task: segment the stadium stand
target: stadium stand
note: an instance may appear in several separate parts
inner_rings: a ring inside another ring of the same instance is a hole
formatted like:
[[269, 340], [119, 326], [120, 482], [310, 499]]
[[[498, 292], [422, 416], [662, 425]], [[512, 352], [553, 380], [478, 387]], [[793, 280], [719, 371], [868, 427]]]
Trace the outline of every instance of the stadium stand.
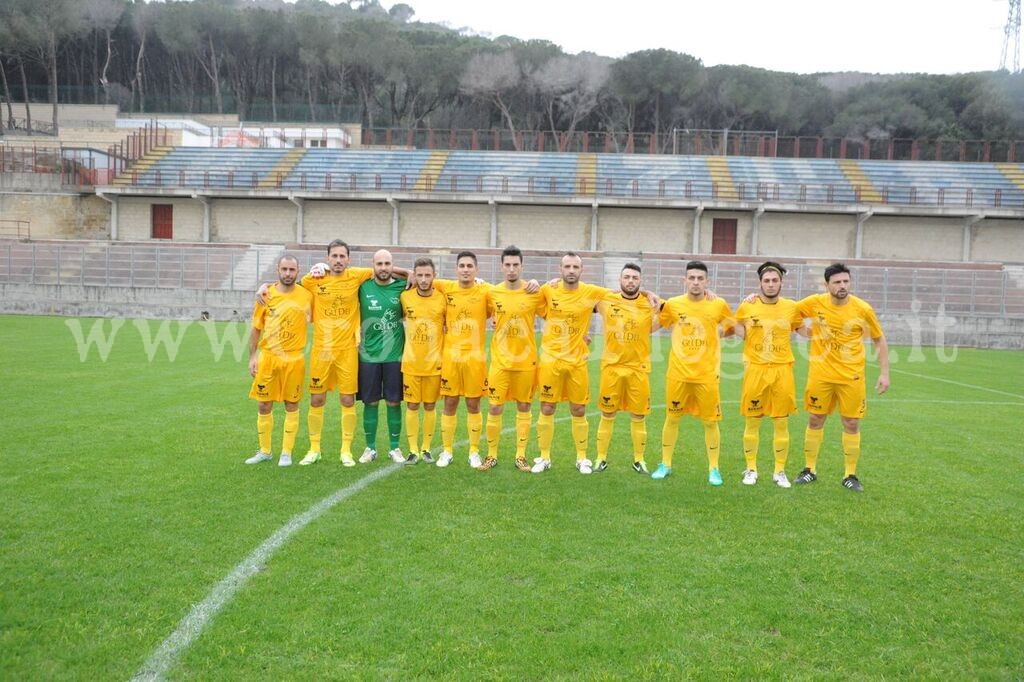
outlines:
[[179, 147], [154, 149], [115, 183], [122, 186], [173, 188], [236, 188], [363, 192], [392, 191], [447, 193], [461, 192], [514, 195], [597, 196], [708, 200], [771, 201], [810, 204], [879, 204], [934, 206], [1024, 208], [1024, 164], [1012, 164], [697, 156], [643, 156], [608, 154], [566, 154], [550, 152], [384, 151], [329, 149], [230, 149]]

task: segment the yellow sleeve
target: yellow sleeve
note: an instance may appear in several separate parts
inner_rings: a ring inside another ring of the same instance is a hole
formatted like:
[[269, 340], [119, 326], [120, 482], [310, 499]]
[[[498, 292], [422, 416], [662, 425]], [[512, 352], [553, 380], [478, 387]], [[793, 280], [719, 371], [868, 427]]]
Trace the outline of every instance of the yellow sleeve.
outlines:
[[749, 316], [749, 311], [750, 305], [744, 300], [737, 309], [734, 317], [737, 323], [742, 324]]
[[873, 309], [870, 305], [866, 304], [864, 306], [864, 317], [867, 324], [870, 338], [875, 339], [883, 336], [883, 331], [875, 313]]
[[720, 304], [720, 317], [721, 323], [725, 332], [730, 332], [736, 327], [736, 321], [728, 304], [724, 299], [719, 298]]
[[269, 307], [261, 303], [257, 302], [254, 306], [252, 317], [252, 326], [257, 329], [263, 330], [265, 326], [266, 312]]
[[816, 295], [812, 294], [797, 302], [797, 310], [802, 319], [812, 316], [813, 312], [813, 303]]
[[668, 329], [673, 325], [674, 321], [671, 309], [671, 305], [667, 302], [663, 304], [663, 305], [659, 313], [659, 322], [663, 328]]

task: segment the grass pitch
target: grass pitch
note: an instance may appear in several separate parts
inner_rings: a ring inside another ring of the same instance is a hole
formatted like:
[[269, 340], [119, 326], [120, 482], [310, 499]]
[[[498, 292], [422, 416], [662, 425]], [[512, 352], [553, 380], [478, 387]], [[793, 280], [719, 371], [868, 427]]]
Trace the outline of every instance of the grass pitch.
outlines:
[[[559, 407], [553, 470], [541, 476], [522, 475], [510, 465], [514, 438], [505, 432], [502, 465], [485, 475], [467, 468], [464, 446], [448, 470], [420, 465], [395, 471], [347, 498], [292, 536], [224, 606], [168, 669], [171, 679], [641, 678], [798, 677], [1017, 679], [1024, 675], [1024, 614], [1020, 440], [1024, 403], [1024, 353], [960, 349], [953, 362], [939, 362], [935, 351], [897, 348], [889, 394], [869, 399], [860, 472], [867, 491], [858, 496], [840, 487], [839, 423], [830, 418], [816, 485], [785, 491], [770, 484], [769, 426], [762, 432], [761, 483], [743, 487], [736, 353], [723, 364], [722, 489], [708, 487], [699, 423], [684, 419], [674, 474], [660, 483], [631, 472], [628, 423], [619, 415], [609, 471], [584, 478], [573, 469], [566, 406]], [[388, 464], [382, 461], [346, 470], [337, 461], [339, 415], [333, 398], [325, 422], [324, 461], [312, 467], [243, 466], [255, 446], [255, 413], [244, 356], [225, 346], [217, 361], [205, 328], [195, 323], [183, 331], [172, 362], [165, 346], [147, 348], [161, 323], [125, 322], [102, 360], [95, 345], [83, 359], [69, 320], [56, 318], [1, 317], [0, 364], [3, 368], [3, 453], [0, 457], [0, 679], [125, 679], [134, 676], [186, 614], [262, 542], [317, 502]], [[802, 468], [803, 412], [792, 417], [791, 478]], [[648, 464], [657, 464], [663, 409], [649, 417]], [[664, 362], [659, 359], [652, 374], [654, 403], [663, 399]], [[296, 455], [305, 452], [305, 401]], [[97, 321], [79, 321], [83, 340]], [[797, 382], [802, 388], [806, 363], [799, 360]], [[591, 450], [598, 421], [591, 416]], [[233, 328], [213, 327], [217, 339]], [[276, 449], [283, 420], [277, 412]], [[176, 339], [177, 322], [164, 328]]]

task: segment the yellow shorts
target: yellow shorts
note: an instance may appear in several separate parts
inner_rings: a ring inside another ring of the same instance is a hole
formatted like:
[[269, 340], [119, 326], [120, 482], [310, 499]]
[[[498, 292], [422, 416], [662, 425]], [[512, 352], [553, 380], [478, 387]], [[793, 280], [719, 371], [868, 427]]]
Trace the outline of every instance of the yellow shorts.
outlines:
[[574, 364], [559, 360], [551, 362], [543, 362], [538, 365], [538, 384], [540, 391], [540, 401], [554, 403], [567, 401], [573, 404], [586, 404], [590, 401], [589, 386], [589, 373], [587, 364]]
[[403, 374], [403, 400], [407, 403], [424, 403], [431, 404], [437, 402], [440, 394], [441, 379], [440, 375], [418, 376]]
[[351, 348], [339, 351], [319, 350], [314, 349], [310, 357], [310, 373], [309, 394], [322, 394], [337, 388], [341, 394], [353, 395], [358, 392], [358, 348]]
[[295, 358], [285, 358], [268, 351], [261, 351], [258, 358], [256, 374], [251, 387], [249, 397], [262, 402], [298, 402], [302, 395], [301, 390], [305, 373], [305, 358], [301, 355]]
[[442, 364], [440, 379], [440, 395], [445, 396], [461, 396], [469, 398], [477, 398], [483, 396], [486, 379], [486, 364], [482, 361], [459, 361], [445, 360]]
[[636, 368], [627, 367], [620, 365], [603, 367], [601, 371], [598, 406], [601, 412], [627, 411], [633, 414], [646, 415], [650, 413], [650, 383], [648, 373]]
[[512, 401], [524, 403], [529, 403], [533, 401], [537, 386], [536, 375], [536, 369], [518, 370], [510, 370], [492, 366], [489, 371], [487, 379], [487, 396], [490, 403], [501, 404]]
[[740, 405], [740, 414], [746, 417], [785, 417], [796, 412], [796, 391], [792, 364], [751, 364], [747, 365], [743, 378]]
[[704, 421], [721, 421], [722, 417], [720, 402], [720, 390], [719, 381], [703, 383], [684, 382], [670, 375], [666, 379], [666, 399], [667, 411], [671, 414], [687, 414], [695, 416]]
[[806, 411], [813, 414], [831, 414], [838, 403], [840, 415], [845, 418], [863, 418], [866, 414], [866, 382], [862, 375], [860, 380], [849, 383], [826, 382], [809, 375], [807, 382], [804, 400], [804, 406]]

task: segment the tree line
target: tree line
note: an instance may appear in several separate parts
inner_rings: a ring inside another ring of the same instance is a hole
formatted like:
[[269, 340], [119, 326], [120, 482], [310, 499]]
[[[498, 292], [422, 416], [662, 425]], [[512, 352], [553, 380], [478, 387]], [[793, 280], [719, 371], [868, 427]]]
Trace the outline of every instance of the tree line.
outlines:
[[666, 49], [643, 50], [615, 59], [591, 53], [568, 54], [552, 42], [503, 36], [490, 38], [415, 20], [415, 8], [402, 2], [385, 9], [378, 0], [352, 0], [335, 5], [319, 0], [173, 0], [157, 3], [134, 0], [4, 0], [0, 6], [0, 83], [9, 126], [16, 117], [15, 107], [45, 85], [45, 99], [53, 104], [53, 127], [57, 127], [57, 101], [119, 104], [124, 112], [235, 113], [246, 120], [336, 122], [359, 120], [364, 127], [504, 129], [561, 133], [583, 130], [664, 133], [676, 128], [777, 131], [781, 135], [818, 135], [859, 138], [1024, 139], [1024, 74], [985, 72], [950, 75], [793, 74], [743, 65], [705, 66], [698, 57]]

